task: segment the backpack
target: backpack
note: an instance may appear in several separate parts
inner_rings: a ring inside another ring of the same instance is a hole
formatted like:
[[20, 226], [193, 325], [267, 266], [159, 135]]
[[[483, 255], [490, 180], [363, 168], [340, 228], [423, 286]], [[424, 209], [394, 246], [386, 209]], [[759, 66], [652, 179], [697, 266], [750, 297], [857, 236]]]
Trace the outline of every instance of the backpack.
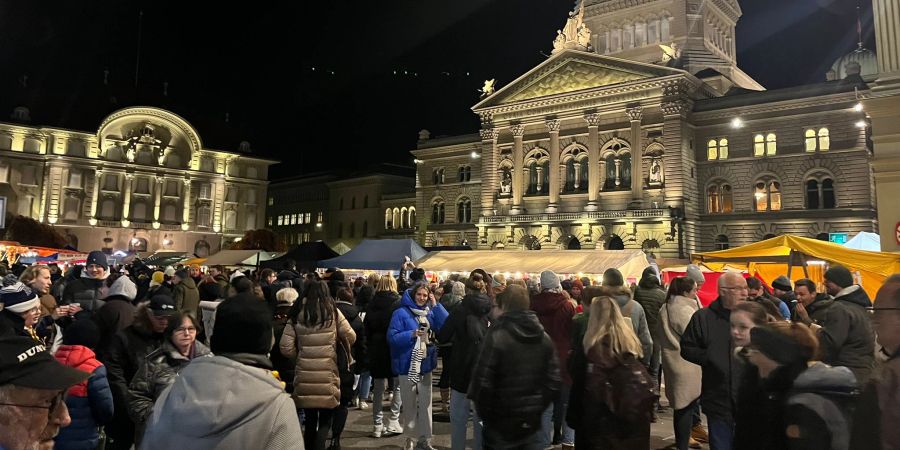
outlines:
[[591, 362], [589, 358], [585, 380], [585, 388], [587, 396], [585, 404], [585, 417], [602, 412], [604, 407], [615, 416], [623, 421], [639, 423], [644, 422], [649, 423], [652, 417], [652, 410], [659, 396], [654, 391], [654, 383], [646, 368], [630, 354], [622, 363], [610, 368], [604, 368], [597, 364]]

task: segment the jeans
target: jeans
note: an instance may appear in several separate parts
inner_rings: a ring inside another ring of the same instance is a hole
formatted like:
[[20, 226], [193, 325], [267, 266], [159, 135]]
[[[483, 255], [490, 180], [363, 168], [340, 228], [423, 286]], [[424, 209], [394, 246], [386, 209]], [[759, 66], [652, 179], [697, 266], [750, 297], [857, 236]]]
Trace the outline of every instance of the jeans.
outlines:
[[655, 340], [653, 344], [649, 368], [648, 366], [648, 371], [655, 384], [655, 390], [658, 395], [660, 386], [659, 382], [661, 371], [661, 345], [658, 340]]
[[542, 413], [541, 420], [541, 430], [539, 431], [541, 444], [545, 449], [551, 447], [554, 429], [553, 422], [553, 406], [552, 404]]
[[306, 450], [324, 450], [326, 441], [331, 427], [335, 410], [331, 409], [304, 409], [305, 416], [304, 421], [304, 445]]
[[452, 450], [466, 450], [466, 431], [470, 416], [474, 425], [474, 440], [472, 450], [482, 450], [482, 423], [476, 412], [472, 407], [471, 401], [466, 398], [466, 394], [455, 390], [451, 390], [450, 402], [451, 446]]
[[547, 447], [543, 442], [543, 431], [538, 431], [526, 437], [517, 436], [518, 440], [514, 441], [506, 438], [496, 431], [492, 432], [491, 428], [489, 423], [484, 423], [483, 433], [484, 437], [484, 441], [483, 450], [543, 450]]
[[370, 390], [372, 383], [372, 379], [371, 375], [369, 371], [363, 371], [359, 376], [357, 387], [357, 397], [360, 402], [365, 400], [369, 397]]
[[432, 422], [432, 373], [422, 374], [421, 380], [417, 383], [412, 383], [405, 374], [399, 376], [400, 391], [405, 403], [400, 414], [405, 437], [420, 441], [429, 440], [433, 437]]
[[562, 444], [570, 445], [574, 445], [574, 441], [575, 433], [573, 429], [568, 426], [565, 420], [571, 388], [572, 387], [563, 383], [560, 390], [559, 395], [553, 405], [553, 419], [554, 431], [561, 427], [562, 435]]
[[[384, 399], [385, 385], [389, 381], [386, 379], [374, 379], [373, 402], [372, 410], [374, 426], [383, 426], [383, 403]], [[399, 422], [401, 406], [401, 396], [399, 387], [393, 389], [394, 394], [390, 409], [390, 414], [389, 421]]]
[[678, 450], [687, 450], [689, 445], [689, 441], [694, 423], [694, 414], [697, 410], [698, 401], [696, 399], [684, 408], [675, 410], [673, 421], [675, 440]]
[[734, 429], [734, 424], [732, 420], [713, 417], [707, 415], [707, 419], [710, 450], [731, 450], [733, 441]]

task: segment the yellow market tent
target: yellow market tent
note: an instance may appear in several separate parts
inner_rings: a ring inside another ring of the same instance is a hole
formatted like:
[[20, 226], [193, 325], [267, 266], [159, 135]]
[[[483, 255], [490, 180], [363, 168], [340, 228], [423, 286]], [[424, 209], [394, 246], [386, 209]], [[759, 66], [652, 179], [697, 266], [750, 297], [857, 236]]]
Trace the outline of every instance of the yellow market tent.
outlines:
[[[875, 252], [851, 249], [838, 244], [814, 239], [788, 235], [783, 235], [752, 244], [726, 250], [698, 253], [694, 254], [692, 259], [697, 262], [702, 262], [711, 268], [715, 268], [717, 263], [733, 265], [741, 263], [747, 264], [750, 274], [758, 273], [765, 281], [770, 282], [779, 275], [787, 275], [793, 279], [804, 277], [804, 270], [813, 281], [823, 282], [824, 267], [806, 264], [811, 260], [819, 260], [834, 264], [842, 265], [859, 274], [859, 282], [872, 299], [887, 277], [895, 273], [900, 273], [900, 255], [886, 252]], [[803, 266], [798, 270], [792, 270], [795, 266]]]
[[475, 250], [471, 251], [439, 251], [431, 252], [416, 262], [417, 266], [434, 272], [468, 272], [479, 267], [489, 273], [501, 272], [538, 274], [544, 270], [551, 270], [559, 274], [590, 274], [600, 276], [607, 268], [618, 268], [625, 278], [632, 278], [639, 280], [642, 272], [649, 264], [646, 256], [641, 250], [543, 250], [539, 251], [517, 250]]

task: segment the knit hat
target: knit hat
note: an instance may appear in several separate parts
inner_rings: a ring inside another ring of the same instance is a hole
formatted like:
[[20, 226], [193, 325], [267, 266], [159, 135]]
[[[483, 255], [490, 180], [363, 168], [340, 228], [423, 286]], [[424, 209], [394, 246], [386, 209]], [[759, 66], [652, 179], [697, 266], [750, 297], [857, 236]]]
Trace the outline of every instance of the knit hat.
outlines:
[[853, 285], [854, 283], [853, 277], [850, 271], [845, 267], [838, 265], [833, 265], [824, 273], [824, 279], [827, 281], [831, 281], [843, 289]]
[[180, 278], [181, 279], [186, 279], [190, 277], [189, 272], [185, 269], [180, 269], [176, 271], [175, 271], [173, 275]]
[[502, 274], [498, 274], [492, 277], [492, 287], [496, 288], [502, 286], [506, 285], [506, 280], [504, 275]]
[[114, 281], [107, 294], [108, 297], [117, 296], [121, 296], [126, 298], [131, 301], [133, 301], [137, 295], [137, 287], [128, 276], [120, 276]]
[[546, 270], [541, 272], [540, 279], [541, 290], [556, 289], [561, 289], [561, 284], [559, 278], [552, 270]]
[[755, 327], [750, 331], [751, 341], [751, 345], [770, 359], [783, 365], [804, 363], [812, 359], [813, 355], [808, 348], [802, 346], [784, 334], [775, 330], [769, 326], [764, 325]]
[[9, 310], [14, 313], [21, 314], [40, 306], [40, 301], [38, 295], [21, 282], [16, 281], [10, 284], [4, 285], [0, 290], [0, 302], [4, 305], [3, 309]]
[[[415, 268], [410, 272], [409, 277], [411, 281], [420, 281], [424, 279], [425, 273], [424, 269], [419, 268]], [[340, 272], [338, 271], [331, 277], [333, 281], [335, 275]], [[341, 277], [343, 278], [343, 274], [341, 272]]]
[[621, 272], [617, 269], [613, 268], [608, 268], [604, 273], [602, 279], [602, 285], [605, 287], [619, 287], [624, 286], [624, 278]]
[[161, 271], [156, 271], [152, 274], [151, 284], [152, 286], [154, 282], [156, 286], [157, 285], [162, 285], [162, 284], [165, 280], [165, 274]]
[[109, 270], [108, 264], [107, 257], [104, 253], [98, 250], [90, 252], [87, 257], [85, 264], [87, 266], [94, 264], [102, 267], [105, 271]]
[[92, 349], [96, 347], [100, 340], [100, 331], [94, 321], [89, 319], [75, 320], [73, 323], [64, 329], [63, 336], [63, 345], [81, 345]]
[[653, 266], [647, 266], [643, 271], [641, 277], [641, 279], [652, 277], [657, 279], [658, 282], [659, 278], [655, 269]]
[[271, 321], [272, 314], [265, 302], [255, 301], [237, 297], [232, 297], [221, 302], [216, 310], [216, 318], [211, 340], [211, 349], [215, 354], [228, 353], [247, 353], [265, 355], [271, 351], [274, 340]]
[[167, 266], [164, 271], [164, 275], [167, 277], [172, 277], [176, 272], [175, 268], [171, 266]]
[[560, 285], [563, 290], [567, 291], [571, 291], [572, 287], [572, 281], [567, 279], [563, 280], [561, 280]]
[[693, 280], [698, 287], [702, 286], [705, 281], [705, 277], [700, 269], [697, 265], [693, 264], [689, 264], [686, 271], [687, 273], [687, 277]]
[[231, 275], [229, 279], [229, 283], [233, 284], [236, 279], [245, 276], [245, 274], [239, 270], [235, 270]]
[[460, 297], [460, 298], [465, 296], [465, 284], [461, 282], [457, 281], [453, 281], [452, 284], [451, 295]]
[[772, 281], [771, 285], [774, 289], [778, 289], [782, 291], [793, 291], [791, 281], [787, 276], [782, 275], [778, 277]]

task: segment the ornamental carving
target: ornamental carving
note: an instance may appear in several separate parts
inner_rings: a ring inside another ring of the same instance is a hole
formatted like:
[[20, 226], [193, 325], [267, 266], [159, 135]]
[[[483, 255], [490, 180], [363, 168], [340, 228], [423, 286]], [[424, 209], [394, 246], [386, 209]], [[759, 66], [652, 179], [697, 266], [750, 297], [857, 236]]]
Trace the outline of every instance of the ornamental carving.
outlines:
[[679, 99], [667, 102], [664, 102], [660, 105], [664, 115], [678, 115], [685, 116], [691, 110], [691, 105], [687, 101]]
[[599, 127], [601, 120], [600, 115], [596, 113], [593, 113], [589, 114], [585, 114], [584, 119], [587, 123], [589, 127]]
[[496, 141], [500, 132], [494, 128], [485, 128], [480, 130], [480, 134], [482, 141]]
[[520, 137], [524, 136], [525, 130], [525, 129], [524, 125], [518, 124], [514, 124], [510, 129], [514, 137]]
[[550, 119], [545, 122], [545, 123], [547, 127], [550, 132], [559, 132], [561, 123], [560, 120], [556, 119]]
[[643, 110], [641, 106], [635, 106], [626, 109], [626, 114], [629, 118], [630, 121], [641, 121], [642, 117]]

